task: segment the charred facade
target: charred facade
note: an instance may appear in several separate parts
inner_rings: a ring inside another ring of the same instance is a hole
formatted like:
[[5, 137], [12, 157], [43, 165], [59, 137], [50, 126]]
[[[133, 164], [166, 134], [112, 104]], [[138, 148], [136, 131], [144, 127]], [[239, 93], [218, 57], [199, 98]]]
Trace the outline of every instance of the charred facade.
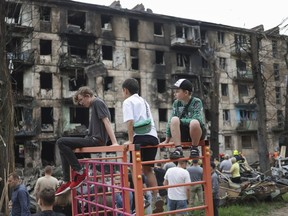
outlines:
[[[16, 162], [21, 166], [25, 167], [29, 164], [36, 166], [50, 163], [58, 165], [60, 161], [55, 143], [60, 136], [84, 136], [89, 122], [89, 110], [72, 104], [71, 96], [81, 86], [88, 85], [106, 102], [111, 112], [113, 126], [119, 142], [126, 139], [126, 129], [122, 121], [122, 93], [121, 84], [127, 78], [132, 77], [137, 79], [141, 86], [141, 94], [150, 104], [160, 137], [164, 139], [166, 123], [170, 114], [173, 97], [170, 87], [174, 81], [180, 78], [190, 79], [194, 85], [194, 94], [203, 100], [205, 106], [209, 140], [209, 115], [211, 95], [211, 76], [215, 73], [220, 74], [219, 87], [219, 151], [230, 153], [235, 149], [241, 150], [250, 162], [257, 160], [257, 107], [255, 103], [251, 59], [250, 34], [254, 33], [266, 35], [259, 44], [262, 72], [267, 81], [266, 91], [267, 95], [267, 111], [270, 151], [279, 144], [280, 136], [284, 128], [284, 111], [286, 86], [285, 77], [287, 70], [284, 57], [287, 51], [286, 38], [275, 29], [265, 32], [262, 26], [252, 29], [245, 29], [205, 22], [155, 14], [149, 9], [145, 10], [142, 4], [130, 10], [121, 8], [120, 2], [115, 2], [108, 6], [93, 5], [65, 0], [8, 1], [7, 3], [7, 14], [6, 18], [7, 28], [7, 56], [15, 102], [15, 148]], [[211, 68], [209, 55], [215, 60], [216, 67]]]

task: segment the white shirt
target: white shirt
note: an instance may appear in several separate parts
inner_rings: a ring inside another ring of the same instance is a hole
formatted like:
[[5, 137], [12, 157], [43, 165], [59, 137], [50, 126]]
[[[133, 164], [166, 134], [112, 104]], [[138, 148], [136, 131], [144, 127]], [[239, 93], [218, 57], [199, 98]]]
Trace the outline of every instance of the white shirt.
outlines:
[[[164, 179], [168, 181], [168, 185], [173, 185], [178, 184], [189, 183], [191, 182], [189, 172], [186, 170], [177, 166], [178, 167], [173, 167], [168, 169], [164, 177]], [[176, 187], [168, 188], [168, 198], [171, 200], [187, 200], [187, 187], [191, 187], [189, 186], [179, 186], [181, 187]]]
[[[134, 123], [140, 120], [144, 120], [147, 119], [147, 115], [145, 103], [146, 103], [148, 111], [149, 118], [151, 119], [152, 128], [150, 132], [144, 135], [151, 135], [157, 138], [157, 133], [152, 114], [151, 113], [150, 107], [148, 103], [141, 97], [137, 94], [134, 94], [124, 100], [122, 107], [123, 113], [123, 121], [126, 122], [133, 119]], [[137, 135], [134, 131], [134, 136]]]

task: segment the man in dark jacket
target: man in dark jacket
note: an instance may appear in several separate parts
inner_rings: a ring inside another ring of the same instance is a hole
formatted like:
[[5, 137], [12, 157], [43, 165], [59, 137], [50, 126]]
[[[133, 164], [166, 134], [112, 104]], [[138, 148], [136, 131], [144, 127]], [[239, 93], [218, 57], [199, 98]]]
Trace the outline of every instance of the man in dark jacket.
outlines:
[[21, 182], [20, 178], [18, 174], [14, 172], [15, 173], [11, 173], [8, 177], [8, 181], [9, 187], [13, 189], [13, 190], [10, 203], [12, 205], [11, 212], [13, 216], [30, 216], [31, 214], [29, 209], [30, 205], [30, 199], [29, 194], [25, 186], [26, 185], [21, 184]]

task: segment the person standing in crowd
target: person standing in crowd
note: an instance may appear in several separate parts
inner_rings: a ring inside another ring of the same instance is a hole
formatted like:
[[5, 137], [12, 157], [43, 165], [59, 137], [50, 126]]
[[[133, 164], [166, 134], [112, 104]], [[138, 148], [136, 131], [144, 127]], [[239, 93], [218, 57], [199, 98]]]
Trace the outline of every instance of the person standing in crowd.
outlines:
[[214, 215], [214, 216], [218, 216], [219, 215], [218, 211], [219, 205], [219, 182], [218, 175], [216, 173], [216, 166], [214, 162], [211, 162], [211, 170], [212, 186], [213, 203]]
[[240, 167], [240, 166], [237, 161], [235, 157], [232, 157], [231, 159], [232, 165], [230, 170], [228, 171], [223, 171], [223, 173], [226, 173], [231, 174], [231, 180], [232, 182], [240, 184], [241, 182]]
[[29, 194], [26, 187], [21, 182], [21, 180], [18, 174], [14, 172], [8, 175], [8, 183], [10, 188], [13, 189], [11, 198], [10, 205], [12, 205], [11, 210], [11, 212], [12, 216], [29, 216], [31, 215], [30, 210], [30, 199]]
[[[143, 198], [144, 202], [143, 205], [146, 213], [148, 214], [152, 214], [151, 201], [152, 203], [152, 194], [150, 190], [147, 190], [147, 191], [143, 193]], [[130, 200], [131, 213], [135, 214], [135, 201], [134, 197], [135, 193], [133, 192], [131, 192], [132, 196], [132, 200]], [[131, 171], [133, 170], [129, 170], [128, 177], [129, 187], [133, 189], [134, 189], [134, 184], [132, 175]], [[142, 178], [143, 188], [147, 188], [147, 183], [146, 185], [147, 178], [145, 178], [144, 174], [142, 174]], [[162, 209], [157, 209], [157, 211], [162, 212], [164, 211], [163, 206]], [[156, 213], [155, 211], [154, 213]]]
[[[163, 186], [164, 178], [166, 171], [166, 170], [162, 168], [162, 164], [161, 163], [157, 163], [155, 167], [154, 166], [154, 171], [157, 181], [158, 186]], [[167, 190], [165, 189], [161, 189], [160, 188], [159, 193], [162, 198], [167, 196]]]
[[[176, 166], [175, 162], [171, 162], [173, 161], [169, 162], [167, 162], [163, 165], [163, 169], [165, 170], [165, 173], [169, 168], [176, 167]], [[166, 159], [168, 158], [163, 158]]]
[[39, 195], [38, 204], [40, 206], [41, 212], [39, 212], [31, 215], [34, 216], [65, 216], [64, 214], [55, 212], [53, 211], [53, 207], [55, 200], [55, 189], [51, 187], [46, 187], [41, 190], [38, 195]]
[[160, 144], [165, 144], [169, 143], [171, 138], [173, 139], [175, 145], [175, 149], [170, 155], [170, 159], [177, 159], [183, 157], [183, 150], [180, 142], [191, 142], [192, 144], [190, 152], [190, 158], [199, 157], [199, 151], [198, 147], [199, 141], [205, 139], [206, 131], [204, 123], [204, 117], [202, 101], [198, 98], [192, 96], [192, 84], [189, 80], [185, 79], [179, 79], [174, 85], [175, 90], [174, 95], [176, 99], [171, 107], [173, 108], [171, 117], [167, 124], [166, 137], [165, 141]]
[[56, 190], [58, 185], [58, 181], [57, 178], [53, 177], [52, 174], [52, 167], [49, 165], [44, 168], [44, 176], [41, 177], [37, 179], [36, 184], [34, 188], [34, 194], [36, 198], [37, 203], [38, 202], [39, 196], [39, 192], [43, 190], [45, 188], [54, 188], [52, 189]]
[[62, 194], [59, 196], [55, 196], [55, 202], [53, 208], [54, 211], [60, 213], [62, 213], [67, 216], [72, 216], [72, 200], [71, 193], [70, 191], [66, 191], [68, 192]]
[[[188, 171], [190, 176], [191, 182], [195, 182], [202, 181], [203, 177], [203, 168], [199, 166], [197, 158], [192, 161], [192, 166], [188, 167], [187, 170]], [[191, 185], [191, 204], [194, 205], [196, 204], [196, 194], [198, 199], [198, 200], [202, 205], [203, 201], [203, 191], [202, 184]]]
[[[124, 99], [123, 104], [123, 121], [127, 124], [128, 132], [128, 141], [124, 144], [139, 144], [143, 147], [148, 146], [158, 146], [159, 142], [156, 129], [150, 107], [146, 100], [139, 96], [139, 84], [137, 80], [133, 78], [128, 78], [123, 82], [122, 86]], [[154, 164], [147, 165], [143, 165], [143, 172], [147, 179], [147, 187], [157, 187], [157, 181], [153, 171]], [[149, 132], [142, 134], [137, 134], [134, 130], [134, 123], [140, 120], [146, 120], [147, 118], [151, 118], [151, 129]], [[163, 208], [164, 202], [159, 194], [159, 190], [153, 190], [153, 196], [152, 203], [154, 207], [153, 213], [157, 213], [164, 210]], [[157, 153], [157, 147], [151, 148], [141, 148], [141, 153], [142, 161], [154, 161]]]
[[[190, 197], [190, 185], [186, 186], [174, 187], [168, 188], [168, 210], [170, 211], [187, 208], [187, 204], [189, 203]], [[190, 178], [189, 173], [186, 169], [187, 163], [187, 161], [178, 161], [178, 165], [175, 167], [169, 168], [166, 173], [164, 177], [165, 181], [164, 179], [163, 185], [174, 185], [178, 184], [189, 183], [191, 182]], [[177, 213], [180, 215], [185, 215], [185, 211], [181, 213]]]
[[[87, 171], [82, 168], [73, 150], [76, 148], [96, 146], [103, 146], [107, 145], [108, 141], [113, 145], [118, 145], [111, 123], [111, 116], [108, 108], [104, 101], [98, 97], [94, 96], [94, 93], [89, 87], [85, 86], [84, 87], [80, 87], [73, 97], [73, 101], [75, 105], [79, 105], [91, 109], [91, 116], [88, 129], [88, 133], [86, 137], [63, 137], [57, 140], [57, 144], [59, 148], [62, 163], [63, 173], [63, 184], [58, 188], [56, 192], [56, 196], [64, 193], [71, 189], [78, 188], [87, 177]], [[69, 165], [77, 173], [71, 183], [70, 179], [70, 169]]]
[[[122, 209], [123, 207], [123, 197], [124, 191], [122, 191], [119, 189], [114, 189], [115, 201], [116, 207]], [[120, 187], [124, 185], [121, 185], [121, 180], [120, 176], [116, 176], [114, 179], [114, 185]], [[133, 212], [132, 205], [133, 207], [133, 192], [131, 191], [129, 191], [129, 196], [131, 212]], [[123, 214], [119, 213], [117, 213], [117, 216], [123, 216]]]
[[[220, 172], [230, 171], [231, 167], [232, 167], [232, 163], [228, 154], [225, 154], [224, 159], [220, 164], [219, 169]], [[225, 174], [229, 179], [231, 176], [231, 174], [227, 173]]]

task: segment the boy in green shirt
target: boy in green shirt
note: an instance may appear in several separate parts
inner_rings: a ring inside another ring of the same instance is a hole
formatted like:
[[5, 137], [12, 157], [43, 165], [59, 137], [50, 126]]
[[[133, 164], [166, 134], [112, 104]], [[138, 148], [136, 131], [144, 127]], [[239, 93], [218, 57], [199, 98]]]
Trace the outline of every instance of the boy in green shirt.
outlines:
[[183, 157], [183, 152], [181, 142], [192, 142], [190, 154], [190, 158], [199, 157], [199, 151], [198, 147], [199, 141], [205, 139], [206, 131], [204, 123], [204, 118], [202, 101], [198, 98], [192, 96], [192, 84], [189, 80], [185, 79], [180, 79], [173, 85], [174, 91], [174, 95], [176, 99], [172, 106], [172, 114], [168, 122], [166, 132], [166, 138], [163, 144], [169, 143], [172, 137], [175, 145], [175, 149], [170, 155], [170, 159], [178, 159]]

